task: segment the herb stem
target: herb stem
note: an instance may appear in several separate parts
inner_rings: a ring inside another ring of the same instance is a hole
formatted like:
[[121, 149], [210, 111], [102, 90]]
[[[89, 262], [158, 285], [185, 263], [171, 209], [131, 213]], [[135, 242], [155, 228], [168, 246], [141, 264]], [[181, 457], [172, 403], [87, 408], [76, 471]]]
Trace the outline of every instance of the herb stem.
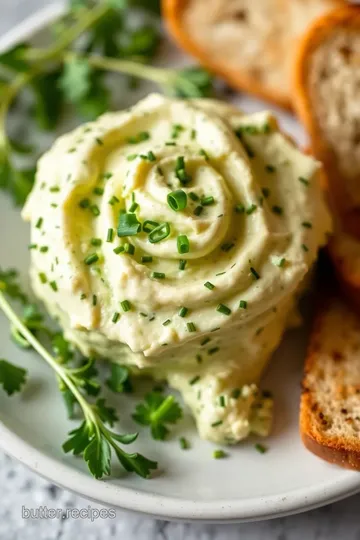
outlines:
[[175, 401], [173, 396], [169, 395], [158, 408], [155, 412], [151, 414], [151, 419], [153, 423], [157, 422], [159, 418], [161, 418], [163, 414], [169, 410], [173, 405], [174, 401]]
[[8, 319], [27, 341], [50, 366], [57, 374], [71, 391], [81, 407], [82, 410], [86, 419], [96, 423], [96, 416], [92, 409], [83, 397], [63, 368], [47, 351], [30, 331], [22, 322], [12, 308], [5, 298], [2, 292], [0, 292], [0, 308]]

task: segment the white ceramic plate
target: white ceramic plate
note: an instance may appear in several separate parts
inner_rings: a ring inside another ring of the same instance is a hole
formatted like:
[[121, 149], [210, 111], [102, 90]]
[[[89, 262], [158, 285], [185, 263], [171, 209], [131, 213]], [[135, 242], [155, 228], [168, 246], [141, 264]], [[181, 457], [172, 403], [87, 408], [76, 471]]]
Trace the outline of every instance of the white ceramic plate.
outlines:
[[[135, 448], [160, 463], [160, 472], [150, 481], [126, 474], [114, 467], [116, 477], [103, 481], [97, 481], [90, 477], [82, 460], [62, 454], [61, 446], [68, 432], [75, 424], [66, 420], [63, 404], [52, 373], [36, 354], [21, 351], [10, 342], [8, 322], [0, 315], [0, 355], [29, 368], [30, 379], [23, 394], [9, 398], [0, 390], [0, 445], [4, 451], [12, 455], [43, 476], [64, 487], [104, 504], [142, 512], [163, 518], [225, 522], [263, 519], [307, 510], [353, 494], [360, 489], [360, 475], [328, 464], [318, 459], [304, 449], [298, 435], [298, 415], [301, 373], [307, 338], [306, 328], [288, 332], [269, 369], [264, 386], [272, 390], [276, 399], [275, 427], [267, 443], [269, 450], [264, 456], [254, 450], [254, 439], [231, 449], [227, 459], [217, 460], [212, 459], [213, 445], [199, 439], [190, 418], [185, 418], [170, 441], [162, 443], [151, 440], [146, 431], [142, 432]], [[24, 285], [27, 281], [29, 231], [7, 197], [1, 193], [0, 199], [1, 263], [2, 268], [13, 266], [20, 270]], [[19, 41], [41, 31], [41, 27], [61, 12], [61, 6], [55, 5], [36, 15], [3, 38], [0, 47]], [[135, 430], [130, 415], [139, 397], [110, 397], [112, 403], [118, 408], [121, 420], [119, 428]], [[280, 113], [282, 123], [287, 130], [302, 143], [306, 141], [300, 127], [290, 115]], [[258, 110], [267, 106], [256, 100], [237, 95], [233, 100], [246, 110]], [[180, 55], [167, 47], [165, 63], [183, 62]], [[181, 433], [191, 441], [192, 449], [185, 452], [179, 448], [178, 438]], [[136, 100], [139, 96], [134, 97], [129, 91], [126, 98]], [[150, 88], [142, 88], [141, 93], [146, 93]]]

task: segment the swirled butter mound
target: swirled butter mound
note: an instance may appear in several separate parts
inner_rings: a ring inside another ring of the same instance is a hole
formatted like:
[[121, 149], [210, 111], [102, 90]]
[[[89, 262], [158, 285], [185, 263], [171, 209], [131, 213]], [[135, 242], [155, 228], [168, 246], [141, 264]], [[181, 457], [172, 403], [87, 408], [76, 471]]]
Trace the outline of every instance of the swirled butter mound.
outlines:
[[31, 278], [34, 291], [60, 323], [67, 337], [87, 355], [96, 354], [116, 362], [132, 366], [137, 373], [150, 373], [157, 379], [166, 378], [172, 386], [180, 390], [195, 416], [201, 436], [219, 442], [236, 442], [252, 432], [267, 434], [270, 425], [272, 400], [261, 396], [256, 384], [269, 357], [278, 344], [285, 329], [301, 282], [316, 258], [318, 248], [325, 243], [331, 222], [319, 186], [319, 164], [303, 154], [280, 132], [275, 118], [268, 112], [245, 116], [232, 107], [215, 101], [199, 100], [189, 102], [151, 95], [129, 110], [105, 115], [58, 139], [52, 148], [39, 161], [36, 183], [23, 212], [24, 218], [31, 222], [31, 242], [38, 247], [31, 251]]

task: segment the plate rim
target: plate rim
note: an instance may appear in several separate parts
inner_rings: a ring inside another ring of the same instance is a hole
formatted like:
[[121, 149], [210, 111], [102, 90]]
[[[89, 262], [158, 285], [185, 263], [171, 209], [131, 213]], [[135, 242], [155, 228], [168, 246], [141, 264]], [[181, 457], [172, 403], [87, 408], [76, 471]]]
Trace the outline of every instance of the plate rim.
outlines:
[[0, 420], [0, 448], [41, 476], [64, 488], [104, 505], [140, 513], [162, 519], [194, 521], [210, 523], [224, 523], [257, 521], [282, 517], [314, 509], [324, 505], [333, 503], [349, 496], [354, 495], [360, 491], [360, 475], [355, 473], [329, 485], [317, 485], [308, 490], [304, 488], [270, 497], [256, 498], [245, 500], [224, 500], [202, 501], [170, 497], [142, 491], [113, 484], [105, 480], [95, 480], [89, 475], [75, 469], [69, 465], [49, 456], [32, 446], [10, 430]]
[[[173, 520], [189, 520], [210, 523], [222, 523], [256, 521], [285, 516], [310, 510], [342, 499], [360, 492], [360, 475], [355, 474], [346, 477], [340, 481], [315, 486], [308, 490], [303, 488], [271, 497], [255, 498], [245, 500], [224, 500], [202, 501], [169, 497], [113, 484], [109, 482], [96, 480], [84, 473], [76, 470], [69, 465], [47, 455], [26, 442], [0, 421], [0, 448], [41, 476], [84, 497], [105, 505], [137, 512], [154, 517]], [[25, 38], [29, 38], [49, 23], [57, 19], [64, 12], [65, 2], [61, 0], [49, 4], [24, 20], [2, 36], [0, 40], [0, 51], [15, 45]]]

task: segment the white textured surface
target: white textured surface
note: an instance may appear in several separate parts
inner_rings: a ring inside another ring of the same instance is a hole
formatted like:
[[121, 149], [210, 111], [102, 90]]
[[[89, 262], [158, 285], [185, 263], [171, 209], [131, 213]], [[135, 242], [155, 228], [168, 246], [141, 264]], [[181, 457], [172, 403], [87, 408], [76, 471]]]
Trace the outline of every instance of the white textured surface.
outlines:
[[[118, 511], [115, 519], [99, 519], [93, 522], [86, 519], [47, 519], [27, 520], [22, 518], [22, 507], [33, 508], [44, 506], [57, 509], [76, 508], [87, 508], [89, 502], [48, 483], [6, 456], [0, 453], [0, 540], [56, 540], [82, 538], [89, 540], [107, 540], [113, 538], [124, 540], [196, 540], [242, 539], [247, 540], [335, 540], [342, 538], [346, 540], [360, 540], [360, 522], [358, 510], [360, 501], [360, 495], [328, 507], [301, 515], [254, 524], [219, 526], [209, 525], [179, 524], [166, 522]], [[0, 0], [1, 11], [0, 26], [1, 33], [8, 29], [38, 8], [47, 4], [46, 0]]]

